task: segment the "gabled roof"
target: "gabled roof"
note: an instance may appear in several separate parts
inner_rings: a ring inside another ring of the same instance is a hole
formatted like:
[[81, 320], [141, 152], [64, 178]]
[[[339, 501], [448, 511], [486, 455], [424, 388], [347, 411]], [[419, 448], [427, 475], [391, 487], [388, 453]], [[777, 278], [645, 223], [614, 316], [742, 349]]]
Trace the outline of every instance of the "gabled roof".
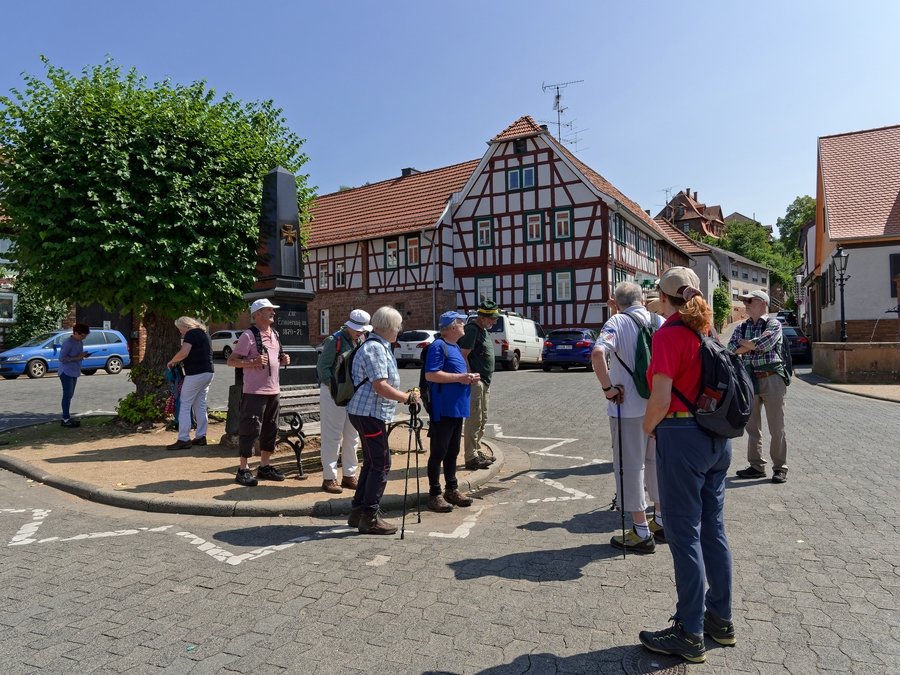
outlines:
[[663, 219], [656, 219], [655, 221], [659, 227], [668, 234], [669, 238], [677, 244], [682, 250], [690, 255], [707, 253], [708, 249], [704, 247], [698, 242], [692, 239], [684, 233], [667, 221]]
[[491, 139], [492, 142], [507, 140], [540, 134], [544, 131], [531, 117], [526, 115], [520, 118], [504, 130]]
[[701, 246], [710, 251], [721, 254], [734, 261], [754, 266], [768, 270], [772, 269], [764, 264], [757, 262], [727, 250], [706, 244], [701, 244]]
[[898, 125], [819, 138], [819, 159], [825, 197], [825, 225], [831, 240], [874, 237], [900, 236], [900, 125]]
[[320, 196], [316, 200], [312, 212], [313, 219], [307, 248], [313, 248], [345, 242], [376, 238], [433, 227], [441, 216], [452, 194], [462, 188], [478, 165], [479, 159], [459, 164], [390, 179], [373, 184]]

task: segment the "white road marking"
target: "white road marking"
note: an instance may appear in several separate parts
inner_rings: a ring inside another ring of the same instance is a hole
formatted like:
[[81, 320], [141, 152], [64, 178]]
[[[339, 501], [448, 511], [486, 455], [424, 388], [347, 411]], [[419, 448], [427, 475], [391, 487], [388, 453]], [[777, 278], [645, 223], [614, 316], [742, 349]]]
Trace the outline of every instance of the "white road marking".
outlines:
[[484, 506], [472, 515], [466, 517], [463, 523], [458, 526], [452, 533], [428, 532], [429, 536], [443, 538], [466, 538], [468, 535], [470, 530], [475, 526], [478, 516], [488, 507]]
[[[7, 546], [17, 546], [30, 544], [37, 540], [31, 537], [36, 533], [43, 520], [50, 514], [51, 510], [32, 509], [32, 522], [22, 525], [16, 535], [14, 535]], [[21, 512], [12, 510], [3, 510], [6, 512]]]
[[592, 495], [565, 486], [557, 481], [544, 477], [545, 473], [529, 473], [528, 476], [550, 486], [567, 493], [572, 496], [565, 498], [556, 498], [556, 497], [540, 499], [527, 500], [527, 503], [533, 503], [551, 501], [565, 501], [571, 499], [595, 499]]
[[507, 436], [503, 434], [502, 427], [497, 424], [491, 424], [494, 428], [494, 437], [499, 439], [512, 440], [558, 441], [539, 450], [528, 451], [529, 454], [570, 459], [584, 460], [583, 456], [572, 456], [550, 453], [549, 451], [567, 444], [580, 440], [577, 438], [545, 437], [535, 437]]
[[383, 555], [376, 555], [372, 561], [365, 563], [366, 566], [380, 567], [390, 561], [391, 557]]

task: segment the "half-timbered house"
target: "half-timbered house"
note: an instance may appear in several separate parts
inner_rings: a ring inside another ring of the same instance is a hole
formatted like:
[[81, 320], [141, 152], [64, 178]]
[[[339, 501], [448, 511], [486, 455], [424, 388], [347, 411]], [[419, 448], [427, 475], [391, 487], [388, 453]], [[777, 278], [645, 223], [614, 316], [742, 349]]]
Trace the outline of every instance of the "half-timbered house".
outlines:
[[449, 212], [453, 230], [454, 276], [458, 307], [471, 310], [482, 300], [490, 297], [503, 307], [530, 317], [547, 328], [566, 326], [599, 326], [609, 317], [608, 300], [615, 283], [630, 279], [649, 288], [655, 284], [663, 270], [674, 264], [687, 264], [689, 258], [640, 207], [556, 141], [545, 127], [539, 126], [529, 117], [522, 117], [491, 140], [488, 149]]

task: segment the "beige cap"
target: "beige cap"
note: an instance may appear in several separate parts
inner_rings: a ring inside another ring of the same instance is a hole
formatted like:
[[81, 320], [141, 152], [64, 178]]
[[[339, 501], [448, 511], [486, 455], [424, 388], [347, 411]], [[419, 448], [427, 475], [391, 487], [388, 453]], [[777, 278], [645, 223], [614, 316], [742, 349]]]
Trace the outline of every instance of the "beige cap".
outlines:
[[673, 297], [682, 297], [682, 291], [684, 287], [690, 286], [694, 288], [699, 288], [700, 282], [698, 277], [691, 269], [683, 267], [672, 267], [665, 271], [659, 281], [658, 286], [662, 292]]
[[768, 306], [770, 301], [769, 295], [760, 290], [755, 290], [747, 294], [739, 296], [739, 299], [744, 300], [755, 298], [763, 301], [766, 306]]
[[661, 305], [660, 301], [658, 297], [648, 297], [646, 307], [649, 312], [659, 314], [661, 313]]

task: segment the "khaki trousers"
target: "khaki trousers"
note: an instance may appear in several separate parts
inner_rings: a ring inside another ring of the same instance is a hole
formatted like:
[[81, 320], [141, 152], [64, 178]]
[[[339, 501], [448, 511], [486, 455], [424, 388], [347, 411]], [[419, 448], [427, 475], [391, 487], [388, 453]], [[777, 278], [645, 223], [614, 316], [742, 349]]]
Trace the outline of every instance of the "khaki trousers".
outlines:
[[480, 446], [488, 416], [490, 393], [489, 386], [480, 381], [471, 386], [470, 413], [464, 424], [464, 461], [468, 462], [475, 459]]
[[764, 406], [769, 432], [771, 436], [770, 453], [773, 469], [780, 469], [787, 471], [786, 457], [787, 449], [784, 421], [785, 401], [787, 386], [781, 376], [775, 375], [758, 379], [759, 391], [754, 400], [754, 408], [746, 428], [748, 435], [748, 462], [754, 468], [760, 471], [765, 471], [767, 460], [763, 457], [762, 446], [762, 410]]

